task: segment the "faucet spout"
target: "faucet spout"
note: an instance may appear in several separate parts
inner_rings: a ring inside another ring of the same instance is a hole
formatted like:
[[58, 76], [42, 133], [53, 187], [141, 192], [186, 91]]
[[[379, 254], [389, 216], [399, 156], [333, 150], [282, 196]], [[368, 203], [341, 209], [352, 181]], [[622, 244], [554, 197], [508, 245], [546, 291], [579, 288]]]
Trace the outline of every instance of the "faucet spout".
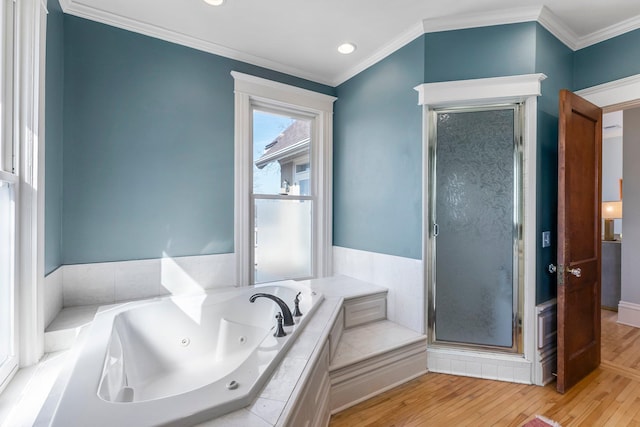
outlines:
[[283, 318], [283, 326], [293, 326], [294, 322], [292, 314], [287, 304], [283, 300], [276, 296], [270, 294], [264, 293], [257, 293], [252, 295], [249, 299], [250, 303], [254, 303], [256, 299], [261, 297], [269, 299], [275, 302], [279, 307], [281, 311]]

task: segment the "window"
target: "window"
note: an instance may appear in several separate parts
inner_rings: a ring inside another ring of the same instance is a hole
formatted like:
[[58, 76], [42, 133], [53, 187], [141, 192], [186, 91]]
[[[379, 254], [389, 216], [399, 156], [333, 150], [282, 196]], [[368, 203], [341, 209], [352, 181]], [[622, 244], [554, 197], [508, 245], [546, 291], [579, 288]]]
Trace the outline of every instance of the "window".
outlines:
[[298, 168], [301, 158], [309, 166], [313, 118], [294, 117], [290, 114], [281, 114], [254, 106], [252, 131], [253, 139], [253, 190], [251, 201], [254, 235], [252, 261], [254, 266], [252, 283], [261, 283], [289, 279], [301, 279], [311, 277], [313, 256], [312, 239], [312, 222], [315, 194], [311, 194], [309, 187], [309, 171], [305, 175], [304, 189], [300, 186]]
[[331, 162], [333, 97], [232, 71], [235, 82], [235, 224], [236, 279], [239, 286], [288, 279], [301, 279], [328, 275], [331, 271], [332, 238], [331, 215]]
[[0, 389], [5, 385], [7, 380], [17, 367], [16, 300], [15, 294], [16, 290], [15, 280], [16, 262], [16, 189], [18, 181], [14, 168], [13, 107], [13, 31], [14, 25], [13, 0], [1, 0], [0, 13], [0, 159]]

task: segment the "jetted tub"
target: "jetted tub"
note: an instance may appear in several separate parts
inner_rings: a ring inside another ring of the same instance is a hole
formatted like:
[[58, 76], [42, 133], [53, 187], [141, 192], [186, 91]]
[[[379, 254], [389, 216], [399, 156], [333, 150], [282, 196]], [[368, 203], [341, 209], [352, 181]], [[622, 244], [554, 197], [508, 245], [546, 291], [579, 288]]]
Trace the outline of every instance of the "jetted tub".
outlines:
[[[49, 425], [54, 426], [129, 426], [192, 425], [244, 407], [252, 402], [323, 298], [306, 287], [287, 281], [276, 285], [226, 289], [193, 296], [169, 297], [133, 302], [103, 309], [98, 312], [84, 340], [77, 349], [73, 367]], [[288, 336], [278, 338], [274, 337], [278, 305], [270, 299], [259, 298], [252, 304], [248, 298], [257, 292], [272, 294], [285, 301], [293, 313], [295, 295], [300, 292], [300, 309], [303, 314], [292, 327], [285, 327]]]

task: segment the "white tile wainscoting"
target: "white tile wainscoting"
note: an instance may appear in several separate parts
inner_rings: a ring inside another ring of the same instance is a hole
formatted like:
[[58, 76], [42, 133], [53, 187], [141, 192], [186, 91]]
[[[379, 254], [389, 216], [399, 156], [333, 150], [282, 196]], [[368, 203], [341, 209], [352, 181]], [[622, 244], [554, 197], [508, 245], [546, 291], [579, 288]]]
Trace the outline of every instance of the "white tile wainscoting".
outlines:
[[163, 295], [192, 293], [223, 286], [229, 286], [235, 284], [235, 254], [221, 254], [179, 257], [166, 257], [154, 259], [70, 265], [63, 265], [45, 277], [45, 318], [47, 326], [56, 316], [62, 307], [111, 304], [117, 302]]
[[[85, 264], [63, 265], [45, 277], [45, 317], [47, 326], [56, 316], [62, 307], [70, 307], [82, 305], [99, 305], [169, 294], [182, 294], [235, 284], [235, 253], [193, 256]], [[349, 276], [388, 288], [387, 315], [390, 320], [417, 332], [424, 333], [424, 302], [423, 263], [419, 260], [333, 246], [334, 274]]]
[[425, 333], [425, 288], [423, 280], [423, 264], [421, 260], [333, 246], [333, 267], [334, 275], [346, 275], [367, 282], [388, 288], [387, 305], [387, 318], [391, 321], [420, 333]]
[[45, 326], [48, 326], [55, 318], [63, 307], [63, 268], [61, 266], [46, 276], [44, 290], [44, 310]]

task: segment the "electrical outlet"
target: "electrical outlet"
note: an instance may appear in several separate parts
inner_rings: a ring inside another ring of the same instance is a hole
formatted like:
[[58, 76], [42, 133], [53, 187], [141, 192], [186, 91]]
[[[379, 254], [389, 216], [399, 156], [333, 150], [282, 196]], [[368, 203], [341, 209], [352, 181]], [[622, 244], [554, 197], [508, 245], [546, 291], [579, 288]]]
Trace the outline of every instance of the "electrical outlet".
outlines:
[[542, 232], [542, 246], [543, 248], [550, 247], [551, 245], [550, 235], [550, 231], [546, 231]]

